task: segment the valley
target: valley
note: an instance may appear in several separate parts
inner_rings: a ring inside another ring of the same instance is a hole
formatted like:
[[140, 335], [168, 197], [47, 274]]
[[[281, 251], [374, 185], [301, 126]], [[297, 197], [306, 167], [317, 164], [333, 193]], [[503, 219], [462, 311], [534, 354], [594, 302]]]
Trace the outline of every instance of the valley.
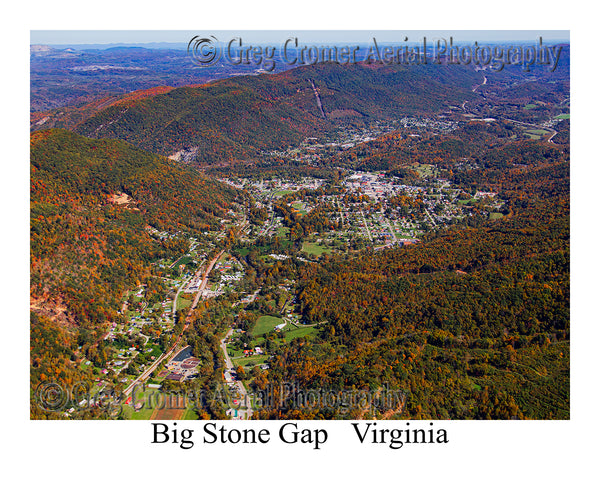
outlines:
[[[205, 85], [172, 88], [133, 95], [126, 101], [85, 108], [63, 123], [71, 130], [54, 129], [37, 119], [32, 135], [31, 271], [32, 321], [32, 384], [56, 376], [70, 384], [89, 383], [88, 399], [63, 412], [47, 412], [32, 404], [34, 418], [328, 419], [367, 418], [358, 406], [298, 406], [288, 384], [301, 391], [384, 392], [390, 387], [407, 395], [401, 408], [370, 411], [372, 418], [569, 418], [569, 98], [564, 75], [550, 88], [542, 73], [517, 90], [514, 74], [484, 75], [469, 68], [425, 70], [358, 65], [314, 65], [271, 75], [238, 76]], [[146, 401], [158, 393], [183, 400], [168, 408]], [[101, 408], [107, 397], [117, 399], [117, 412]], [[261, 402], [268, 391], [272, 403]]]

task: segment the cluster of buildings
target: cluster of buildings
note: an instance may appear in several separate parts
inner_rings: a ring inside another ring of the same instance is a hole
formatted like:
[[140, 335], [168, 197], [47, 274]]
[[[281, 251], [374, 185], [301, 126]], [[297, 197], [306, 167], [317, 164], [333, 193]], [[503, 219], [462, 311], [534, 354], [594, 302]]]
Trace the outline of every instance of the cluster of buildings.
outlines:
[[159, 376], [164, 377], [169, 380], [179, 381], [181, 382], [195, 378], [198, 376], [197, 369], [201, 362], [198, 358], [192, 356], [191, 351], [191, 347], [187, 347], [180, 352], [166, 365], [165, 369], [159, 373]]

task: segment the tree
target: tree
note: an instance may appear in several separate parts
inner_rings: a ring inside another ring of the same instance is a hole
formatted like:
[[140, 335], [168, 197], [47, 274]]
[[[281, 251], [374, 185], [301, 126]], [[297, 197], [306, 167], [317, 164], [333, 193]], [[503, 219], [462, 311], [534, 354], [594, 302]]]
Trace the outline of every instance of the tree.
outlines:
[[236, 368], [236, 374], [238, 379], [244, 381], [242, 380], [246, 380], [246, 375], [243, 365], [242, 367], [241, 365]]

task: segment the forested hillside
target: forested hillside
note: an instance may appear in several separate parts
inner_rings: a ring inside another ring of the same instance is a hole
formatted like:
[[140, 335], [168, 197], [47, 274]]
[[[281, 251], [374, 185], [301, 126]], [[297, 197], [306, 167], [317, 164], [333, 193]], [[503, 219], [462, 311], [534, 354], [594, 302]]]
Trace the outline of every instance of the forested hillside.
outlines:
[[[492, 188], [505, 202], [503, 218], [491, 220], [473, 218], [468, 224], [426, 235], [418, 245], [369, 252], [353, 258], [336, 257], [299, 269], [299, 304], [306, 322], [320, 325], [319, 336], [294, 340], [280, 351], [267, 378], [276, 392], [281, 382], [294, 382], [301, 391], [326, 389], [378, 391], [397, 389], [406, 392], [407, 400], [404, 410], [375, 413], [410, 418], [569, 418], [569, 149], [535, 142], [511, 142], [491, 148], [484, 134], [481, 142], [462, 145], [443, 140], [455, 149], [452, 156], [465, 155], [465, 161], [479, 161], [483, 167], [462, 171], [445, 158], [438, 138], [414, 148], [412, 157], [445, 166], [452, 181], [469, 189]], [[387, 158], [384, 168], [397, 169], [406, 141], [390, 139], [368, 144], [359, 152], [349, 152], [343, 158], [360, 162], [363, 169], [377, 159]], [[262, 411], [263, 418], [340, 418], [340, 409], [317, 407], [298, 410], [290, 397], [286, 407]], [[347, 415], [351, 418], [367, 414], [356, 409]]]
[[99, 321], [106, 320], [105, 302], [116, 307], [114, 295], [130, 284], [140, 280], [149, 261], [165, 255], [165, 251], [182, 249], [176, 239], [155, 240], [148, 232], [147, 227], [169, 232], [183, 231], [200, 233], [218, 225], [218, 220], [232, 204], [235, 197], [234, 191], [192, 169], [180, 166], [164, 158], [135, 149], [123, 142], [107, 140], [91, 140], [63, 130], [53, 130], [31, 134], [31, 224], [32, 290], [39, 295], [62, 292], [66, 299], [78, 299], [69, 306], [69, 312], [80, 320]]
[[[61, 125], [73, 130], [47, 129], [31, 133], [31, 383], [54, 379], [69, 385], [81, 378], [93, 379], [97, 392], [133, 387], [140, 378], [159, 384], [163, 392], [200, 390], [211, 395], [225, 384], [230, 392], [269, 389], [275, 402], [253, 411], [253, 418], [409, 418], [432, 419], [569, 418], [570, 290], [570, 158], [569, 83], [563, 71], [555, 82], [542, 73], [493, 73], [462, 66], [426, 65], [400, 66], [361, 63], [348, 65], [319, 64], [271, 74], [237, 76], [198, 86], [161, 87], [35, 116], [36, 126]], [[389, 389], [404, 392], [406, 403], [395, 409], [373, 404], [372, 412], [355, 406], [297, 405], [281, 388], [286, 381], [302, 392], [319, 391], [383, 394]], [[176, 418], [234, 418], [234, 410], [204, 402]], [[165, 358], [187, 345], [200, 363], [186, 377]], [[137, 407], [128, 405], [126, 418], [149, 418]]]
[[[56, 338], [56, 336], [70, 338], [82, 327], [94, 329], [112, 320], [120, 308], [124, 291], [141, 283], [152, 282], [152, 261], [186, 252], [189, 243], [175, 232], [200, 233], [219, 226], [219, 220], [233, 204], [237, 192], [195, 171], [159, 156], [138, 150], [123, 142], [112, 140], [92, 140], [64, 130], [49, 130], [31, 134], [31, 296], [33, 316], [32, 335], [34, 372], [59, 351], [70, 344], [68, 340], [40, 342], [38, 337]], [[58, 324], [67, 328], [52, 335]], [[162, 282], [158, 281], [155, 288], [162, 289]], [[165, 232], [161, 237], [152, 232]]]
[[[305, 137], [328, 131], [343, 122], [386, 120], [416, 113], [432, 113], [450, 103], [455, 104], [474, 97], [470, 89], [480, 81], [480, 75], [470, 69], [435, 66], [406, 67], [359, 64], [348, 66], [321, 64], [309, 67], [302, 67], [274, 75], [243, 76], [231, 78], [198, 87], [183, 87], [158, 95], [108, 107], [80, 124], [76, 129], [77, 133], [96, 138], [119, 138], [146, 150], [169, 156], [183, 149], [196, 149], [196, 161], [201, 164], [223, 161], [233, 162], [256, 155], [258, 151], [282, 148], [298, 143]], [[313, 87], [313, 82], [322, 102], [323, 112], [319, 108]]]

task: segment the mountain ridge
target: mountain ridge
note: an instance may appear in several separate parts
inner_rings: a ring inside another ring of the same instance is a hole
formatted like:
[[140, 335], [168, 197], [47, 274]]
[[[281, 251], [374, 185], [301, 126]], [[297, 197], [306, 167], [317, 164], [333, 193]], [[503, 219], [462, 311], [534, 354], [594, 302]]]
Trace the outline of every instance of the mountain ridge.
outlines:
[[194, 86], [156, 89], [157, 93], [134, 99], [123, 106], [123, 98], [81, 117], [81, 121], [67, 125], [79, 134], [92, 138], [110, 138], [124, 140], [139, 148], [166, 156], [191, 148], [198, 149], [196, 163], [203, 164], [252, 158], [264, 150], [272, 150], [299, 143], [303, 138], [328, 132], [345, 123], [395, 119], [409, 114], [434, 114], [449, 104], [455, 104], [473, 97], [472, 85], [478, 83], [481, 75], [469, 68], [454, 68], [447, 66], [386, 66], [361, 63], [347, 66], [320, 64], [295, 68], [281, 73], [238, 76]]

